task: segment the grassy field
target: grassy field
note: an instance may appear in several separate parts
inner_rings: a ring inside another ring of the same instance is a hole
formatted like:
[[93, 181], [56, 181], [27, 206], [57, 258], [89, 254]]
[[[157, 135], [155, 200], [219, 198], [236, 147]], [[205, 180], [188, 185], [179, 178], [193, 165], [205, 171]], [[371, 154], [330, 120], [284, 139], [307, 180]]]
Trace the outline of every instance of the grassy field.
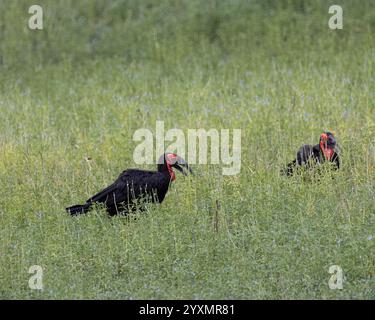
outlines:
[[[329, 30], [328, 2], [295, 0], [275, 1], [186, 1], [117, 0], [37, 1], [44, 8], [44, 30], [34, 31], [27, 29], [28, 9], [35, 1], [19, 0], [1, 0], [0, 8], [0, 298], [7, 299], [322, 299], [374, 299], [375, 293], [375, 1], [336, 0], [344, 8], [344, 30]], [[149, 206], [148, 212], [132, 218], [120, 217], [108, 218], [101, 209], [73, 219], [63, 210], [66, 206], [82, 202], [112, 181], [124, 169], [135, 166], [132, 153], [137, 144], [131, 137], [138, 128], [155, 129], [156, 120], [164, 120], [166, 128], [242, 129], [242, 163], [240, 175], [222, 176], [220, 165], [194, 165], [195, 177], [178, 175], [163, 204]], [[303, 143], [317, 143], [321, 132], [326, 129], [333, 130], [342, 149], [342, 169], [335, 173], [325, 172], [318, 181], [302, 175], [286, 179], [278, 173]], [[43, 290], [31, 290], [28, 285], [32, 264], [44, 267]], [[328, 285], [331, 265], [340, 265], [344, 275], [343, 290], [331, 290]]]

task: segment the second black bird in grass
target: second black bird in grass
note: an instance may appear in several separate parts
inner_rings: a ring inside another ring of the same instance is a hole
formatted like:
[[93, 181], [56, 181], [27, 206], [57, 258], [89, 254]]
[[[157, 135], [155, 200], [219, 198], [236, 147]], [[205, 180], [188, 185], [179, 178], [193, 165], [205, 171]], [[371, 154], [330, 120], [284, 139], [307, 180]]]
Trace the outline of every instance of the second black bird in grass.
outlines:
[[166, 153], [159, 158], [157, 167], [157, 171], [151, 171], [136, 169], [129, 169], [122, 172], [114, 183], [104, 189], [89, 199], [82, 205], [74, 205], [65, 209], [72, 215], [80, 214], [89, 211], [92, 206], [96, 203], [101, 203], [105, 204], [109, 215], [115, 215], [119, 213], [126, 213], [135, 209], [137, 205], [138, 200], [150, 202], [156, 202], [161, 203], [164, 199], [169, 187], [170, 183], [175, 180], [174, 168], [186, 175], [191, 169], [185, 160], [173, 153]]
[[338, 150], [337, 142], [334, 136], [331, 132], [323, 132], [320, 137], [319, 144], [315, 145], [303, 145], [298, 151], [296, 157], [293, 161], [289, 163], [283, 173], [289, 176], [293, 175], [296, 168], [301, 166], [308, 167], [327, 161], [335, 163], [335, 168], [339, 170], [340, 164]]

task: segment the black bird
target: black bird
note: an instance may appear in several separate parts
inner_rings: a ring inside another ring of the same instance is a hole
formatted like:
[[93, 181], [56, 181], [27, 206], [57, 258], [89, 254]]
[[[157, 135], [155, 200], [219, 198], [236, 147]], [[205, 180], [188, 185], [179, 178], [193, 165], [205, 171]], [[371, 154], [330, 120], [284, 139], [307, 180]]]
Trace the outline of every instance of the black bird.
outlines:
[[150, 171], [135, 169], [129, 169], [122, 172], [114, 183], [104, 189], [89, 199], [82, 205], [74, 205], [65, 209], [72, 215], [84, 213], [88, 211], [94, 203], [104, 203], [110, 216], [120, 213], [128, 213], [136, 208], [138, 200], [142, 201], [162, 203], [169, 187], [170, 183], [176, 179], [175, 174], [172, 168], [175, 168], [186, 176], [188, 171], [192, 172], [187, 162], [178, 155], [171, 153], [166, 153], [159, 158], [157, 167], [157, 171]]
[[304, 145], [298, 150], [297, 154], [296, 159], [289, 163], [284, 171], [285, 174], [289, 176], [293, 175], [294, 170], [299, 166], [311, 167], [313, 165], [317, 163], [322, 163], [326, 161], [334, 162], [336, 170], [339, 169], [340, 165], [338, 150], [338, 147], [334, 135], [330, 132], [323, 132], [320, 137], [319, 144], [315, 145]]

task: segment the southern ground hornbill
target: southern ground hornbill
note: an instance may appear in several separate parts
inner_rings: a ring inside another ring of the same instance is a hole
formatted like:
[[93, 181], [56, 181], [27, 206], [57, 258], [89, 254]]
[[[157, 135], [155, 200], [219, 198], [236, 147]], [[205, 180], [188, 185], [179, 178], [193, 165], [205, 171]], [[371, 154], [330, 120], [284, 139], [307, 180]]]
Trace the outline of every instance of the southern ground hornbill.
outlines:
[[82, 205], [74, 205], [65, 209], [72, 215], [88, 212], [94, 203], [102, 203], [106, 205], [107, 211], [111, 216], [121, 213], [127, 213], [138, 207], [139, 201], [154, 202], [162, 203], [169, 187], [170, 183], [176, 179], [175, 174], [172, 168], [175, 168], [186, 176], [188, 171], [193, 172], [186, 161], [176, 154], [170, 153], [166, 153], [159, 158], [157, 167], [157, 171], [150, 171], [135, 169], [129, 169], [122, 172], [114, 183], [104, 189], [89, 199]]
[[334, 163], [337, 170], [340, 166], [338, 148], [334, 135], [330, 132], [325, 132], [321, 134], [319, 144], [315, 145], [304, 145], [298, 150], [297, 154], [296, 159], [289, 163], [283, 173], [289, 176], [293, 175], [295, 169], [299, 166], [311, 167], [312, 165], [329, 161]]

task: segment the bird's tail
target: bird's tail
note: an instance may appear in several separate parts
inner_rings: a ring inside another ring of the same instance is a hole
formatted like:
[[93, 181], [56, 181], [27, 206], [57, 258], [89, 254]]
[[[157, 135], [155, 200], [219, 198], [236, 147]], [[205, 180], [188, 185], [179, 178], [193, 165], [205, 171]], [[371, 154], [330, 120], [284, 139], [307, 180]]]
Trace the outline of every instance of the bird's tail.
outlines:
[[291, 162], [285, 167], [287, 168], [283, 168], [280, 173], [283, 175], [290, 176], [294, 175], [293, 174], [293, 172], [296, 166], [296, 160], [295, 160]]
[[87, 203], [83, 205], [77, 205], [71, 206], [66, 208], [66, 211], [72, 215], [75, 215], [85, 213], [88, 211], [91, 205], [90, 203]]

